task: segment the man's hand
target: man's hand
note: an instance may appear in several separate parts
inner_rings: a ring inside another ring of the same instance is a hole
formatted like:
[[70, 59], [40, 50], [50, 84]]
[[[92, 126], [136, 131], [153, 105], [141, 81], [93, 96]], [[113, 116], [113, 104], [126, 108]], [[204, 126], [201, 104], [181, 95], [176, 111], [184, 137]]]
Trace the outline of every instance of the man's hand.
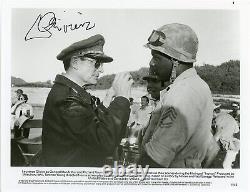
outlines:
[[132, 77], [131, 77], [130, 73], [126, 72], [121, 72], [123, 73], [118, 73], [115, 78], [113, 82], [112, 87], [114, 91], [114, 95], [117, 96], [122, 96], [128, 99], [130, 99], [129, 98], [131, 94], [131, 88], [133, 81]]
[[112, 100], [115, 95], [115, 93], [113, 87], [111, 87], [107, 92], [105, 97], [103, 101], [103, 105], [106, 107], [108, 107], [110, 104]]
[[20, 125], [20, 123], [18, 119], [14, 122], [14, 125], [17, 127], [21, 126]]

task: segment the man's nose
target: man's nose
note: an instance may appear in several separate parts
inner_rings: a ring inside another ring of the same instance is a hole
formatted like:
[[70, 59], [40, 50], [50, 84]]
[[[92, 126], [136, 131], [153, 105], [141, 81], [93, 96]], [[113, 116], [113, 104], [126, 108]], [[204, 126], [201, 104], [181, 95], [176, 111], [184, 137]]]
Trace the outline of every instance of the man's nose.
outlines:
[[151, 59], [149, 64], [150, 66], [154, 66], [155, 64], [153, 59]]
[[153, 85], [152, 81], [148, 81], [147, 83], [147, 87], [151, 88]]

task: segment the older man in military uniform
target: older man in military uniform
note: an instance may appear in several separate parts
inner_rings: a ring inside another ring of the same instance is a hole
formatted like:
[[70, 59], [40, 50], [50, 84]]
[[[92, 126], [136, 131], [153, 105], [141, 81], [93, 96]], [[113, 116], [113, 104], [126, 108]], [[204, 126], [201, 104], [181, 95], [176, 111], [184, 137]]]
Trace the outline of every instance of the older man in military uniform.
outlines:
[[[103, 51], [104, 39], [102, 35], [96, 35], [87, 39], [77, 42], [62, 50], [57, 59], [63, 61], [66, 73], [62, 75], [57, 75], [53, 86], [48, 96], [45, 106], [43, 117], [43, 128], [42, 137], [43, 159], [45, 166], [86, 166], [90, 167], [94, 166], [99, 167], [104, 165], [106, 157], [112, 155], [116, 147], [120, 142], [126, 131], [126, 126], [129, 117], [130, 109], [128, 100], [132, 81], [130, 74], [124, 73], [117, 75], [108, 94], [109, 99], [105, 99], [104, 103], [100, 103], [99, 99], [91, 95], [86, 91], [84, 86], [91, 84], [96, 84], [99, 74], [103, 72], [102, 64], [110, 62], [114, 59], [105, 55]], [[108, 103], [115, 97], [111, 103]]]
[[158, 30], [154, 30], [148, 40], [146, 47], [151, 48], [152, 59], [150, 62], [150, 66], [155, 72], [161, 81], [169, 81], [173, 83], [160, 93], [160, 101], [153, 112], [149, 125], [143, 137], [141, 154], [138, 163], [142, 165], [148, 165], [152, 167], [187, 168], [200, 168], [202, 162], [206, 156], [213, 138], [211, 132], [211, 126], [213, 111], [213, 102], [210, 89], [206, 83], [198, 76], [196, 71], [193, 67], [193, 63], [196, 59], [196, 55], [198, 48], [198, 39], [195, 33], [189, 26], [175, 23], [162, 26]]

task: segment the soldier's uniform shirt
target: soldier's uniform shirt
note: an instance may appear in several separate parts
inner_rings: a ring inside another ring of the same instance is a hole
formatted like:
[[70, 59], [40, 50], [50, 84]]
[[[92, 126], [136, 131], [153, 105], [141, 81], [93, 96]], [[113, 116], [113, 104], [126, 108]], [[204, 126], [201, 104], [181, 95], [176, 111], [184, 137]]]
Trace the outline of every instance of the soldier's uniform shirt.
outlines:
[[161, 96], [160, 101], [153, 112], [147, 129], [143, 138], [142, 145], [145, 153], [155, 162], [162, 167], [181, 168], [197, 168], [201, 167], [201, 163], [207, 152], [212, 135], [210, 131], [211, 127], [213, 112], [213, 102], [211, 92], [208, 86], [197, 74], [196, 69], [192, 68], [185, 71], [177, 77], [173, 84], [161, 92]]
[[78, 166], [99, 167], [104, 165], [106, 157], [112, 155], [115, 148], [120, 142], [125, 133], [130, 111], [128, 99], [121, 97], [117, 97], [113, 100], [108, 108], [104, 107], [101, 103], [97, 105], [98, 100], [89, 94], [86, 90], [62, 75], [57, 75], [55, 82], [48, 96], [45, 106], [43, 117], [42, 146], [42, 155], [45, 166]]

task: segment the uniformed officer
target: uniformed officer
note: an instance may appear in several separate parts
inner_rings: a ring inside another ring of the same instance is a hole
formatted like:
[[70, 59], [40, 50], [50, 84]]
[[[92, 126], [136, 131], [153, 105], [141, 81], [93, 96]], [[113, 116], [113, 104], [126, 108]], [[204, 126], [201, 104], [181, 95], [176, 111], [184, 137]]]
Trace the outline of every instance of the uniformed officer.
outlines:
[[[77, 42], [62, 50], [57, 59], [63, 61], [66, 73], [62, 75], [57, 75], [53, 86], [47, 98], [43, 116], [43, 124], [42, 141], [43, 159], [45, 166], [81, 166], [96, 167], [103, 166], [105, 162], [105, 158], [112, 155], [116, 147], [120, 142], [126, 131], [126, 127], [130, 112], [129, 97], [132, 81], [131, 77], [129, 73], [122, 73], [116, 76], [112, 86], [108, 93], [109, 99], [106, 99], [104, 104], [100, 102], [98, 98], [92, 96], [85, 90], [84, 85], [96, 84], [99, 74], [103, 72], [103, 63], [112, 62], [112, 58], [104, 54], [103, 47], [105, 42], [103, 36], [99, 35], [95, 35], [87, 39]], [[113, 99], [109, 106], [108, 100], [110, 101]]]
[[155, 72], [161, 81], [169, 81], [173, 83], [160, 93], [160, 101], [153, 112], [150, 121], [149, 126], [146, 131], [142, 143], [142, 149], [138, 163], [144, 165], [148, 165], [151, 167], [189, 168], [200, 168], [201, 164], [207, 153], [212, 137], [211, 131], [211, 126], [213, 111], [213, 102], [211, 92], [207, 84], [198, 76], [196, 71], [193, 67], [193, 64], [196, 60], [196, 55], [198, 48], [198, 39], [195, 33], [189, 26], [175, 23], [162, 26], [158, 30], [154, 30], [148, 39], [146, 46], [151, 49], [152, 59], [150, 62], [150, 66]]

